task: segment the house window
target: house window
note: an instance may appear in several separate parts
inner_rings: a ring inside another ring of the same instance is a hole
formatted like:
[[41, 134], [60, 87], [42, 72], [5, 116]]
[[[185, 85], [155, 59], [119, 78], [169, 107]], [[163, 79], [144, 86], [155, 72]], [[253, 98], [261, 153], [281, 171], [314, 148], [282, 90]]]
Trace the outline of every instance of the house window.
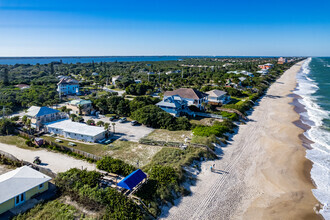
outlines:
[[44, 185], [43, 183], [39, 185], [39, 189], [41, 189], [45, 186]]
[[25, 193], [23, 193], [15, 197], [15, 206], [19, 205], [24, 202], [25, 202]]

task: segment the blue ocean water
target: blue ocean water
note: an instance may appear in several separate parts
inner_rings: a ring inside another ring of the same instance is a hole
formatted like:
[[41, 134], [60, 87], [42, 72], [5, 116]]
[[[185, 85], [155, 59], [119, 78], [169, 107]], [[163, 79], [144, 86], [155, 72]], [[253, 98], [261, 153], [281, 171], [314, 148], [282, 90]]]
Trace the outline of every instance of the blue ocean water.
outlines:
[[178, 60], [184, 58], [189, 58], [189, 56], [107, 56], [101, 57], [18, 57], [8, 58], [4, 57], [0, 57], [0, 64], [6, 64], [10, 65], [21, 64], [31, 64], [33, 65], [38, 63], [41, 64], [47, 64], [53, 62], [59, 62], [62, 60], [63, 63], [72, 63], [74, 64], [79, 62], [81, 63], [102, 62], [113, 62], [117, 61], [120, 62], [153, 61], [159, 61]]
[[[316, 185], [316, 189], [313, 189], [313, 194], [323, 205], [328, 206], [320, 212], [325, 219], [330, 219], [330, 58], [309, 58], [304, 63], [301, 70], [297, 75], [297, 79], [298, 85], [295, 93], [301, 97], [298, 101], [305, 106], [306, 112], [301, 113], [303, 117], [303, 123], [308, 124], [311, 128], [306, 131], [304, 135], [313, 142], [311, 150], [307, 150], [306, 157], [314, 163], [311, 172], [311, 176]], [[309, 120], [304, 120], [304, 118]]]

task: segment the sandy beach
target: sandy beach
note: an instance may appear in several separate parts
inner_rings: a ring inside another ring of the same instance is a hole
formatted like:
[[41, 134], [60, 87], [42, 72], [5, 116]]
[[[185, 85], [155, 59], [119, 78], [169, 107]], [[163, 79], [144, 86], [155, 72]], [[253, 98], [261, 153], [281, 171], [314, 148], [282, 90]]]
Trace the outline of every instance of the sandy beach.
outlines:
[[[245, 125], [241, 125], [237, 133], [226, 147], [222, 147], [223, 153], [220, 160], [209, 161], [202, 164], [202, 170], [197, 176], [198, 180], [195, 185], [190, 187], [192, 194], [179, 200], [176, 205], [163, 213], [163, 218], [172, 219], [320, 219], [313, 209], [318, 203], [311, 191], [314, 186], [311, 181], [310, 172], [312, 164], [305, 157], [306, 152], [299, 135], [303, 133], [303, 129], [296, 126], [293, 122], [299, 120], [299, 116], [294, 110], [294, 106], [289, 104], [293, 101], [292, 96], [288, 96], [296, 86], [296, 73], [301, 69], [302, 61], [284, 73], [269, 89], [266, 95], [257, 105], [249, 117], [250, 121]], [[211, 172], [209, 167], [215, 163], [216, 172]]]

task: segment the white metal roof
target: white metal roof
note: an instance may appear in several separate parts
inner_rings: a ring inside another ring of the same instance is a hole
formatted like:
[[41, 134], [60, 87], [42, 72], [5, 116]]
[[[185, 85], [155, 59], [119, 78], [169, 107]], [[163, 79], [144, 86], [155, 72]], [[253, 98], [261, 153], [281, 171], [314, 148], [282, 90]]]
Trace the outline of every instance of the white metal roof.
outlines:
[[0, 204], [1, 204], [13, 198], [18, 195], [27, 191], [37, 186], [50, 180], [52, 178], [34, 169], [27, 166], [23, 166], [12, 171], [6, 173], [2, 175], [0, 175]]
[[60, 120], [52, 122], [47, 123], [45, 124], [46, 126], [51, 128], [60, 129], [66, 132], [67, 132], [84, 135], [87, 136], [95, 136], [101, 133], [105, 132], [105, 131], [104, 127], [92, 126], [88, 125], [83, 123], [73, 122], [69, 119], [64, 119], [66, 120]]

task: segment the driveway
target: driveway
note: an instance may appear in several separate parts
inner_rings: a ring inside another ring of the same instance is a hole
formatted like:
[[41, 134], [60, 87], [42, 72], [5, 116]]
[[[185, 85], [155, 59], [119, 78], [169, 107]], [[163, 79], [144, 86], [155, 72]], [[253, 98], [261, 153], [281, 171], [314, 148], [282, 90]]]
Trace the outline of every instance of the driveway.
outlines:
[[64, 154], [54, 152], [43, 149], [30, 150], [24, 149], [11, 145], [0, 143], [0, 150], [11, 154], [20, 160], [24, 160], [32, 163], [35, 156], [39, 156], [42, 162], [40, 166], [46, 168], [50, 169], [53, 173], [64, 172], [72, 168], [77, 168], [81, 169], [94, 170], [96, 169], [96, 165], [83, 160], [79, 160]]
[[150, 134], [154, 129], [141, 125], [132, 126], [130, 122], [120, 123], [119, 124], [119, 120], [111, 121], [109, 121], [109, 117], [97, 118], [99, 119], [94, 118], [90, 116], [83, 116], [85, 122], [90, 119], [94, 120], [96, 124], [98, 121], [102, 121], [105, 123], [110, 123], [111, 127], [110, 131], [113, 131], [113, 128], [112, 123], [115, 123], [115, 137], [116, 137], [120, 140], [130, 141], [137, 142], [143, 137], [144, 137]]

